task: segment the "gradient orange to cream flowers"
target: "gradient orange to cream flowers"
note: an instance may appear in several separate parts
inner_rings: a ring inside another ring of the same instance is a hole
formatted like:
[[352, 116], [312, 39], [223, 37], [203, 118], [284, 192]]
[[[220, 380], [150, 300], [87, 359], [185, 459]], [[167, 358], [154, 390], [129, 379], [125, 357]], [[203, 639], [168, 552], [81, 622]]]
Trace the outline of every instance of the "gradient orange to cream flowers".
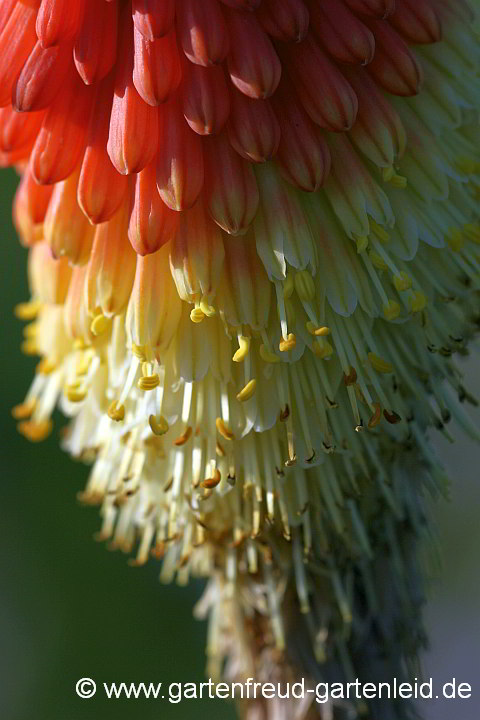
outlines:
[[[17, 306], [17, 315], [26, 321], [24, 351], [42, 357], [24, 402], [12, 410], [22, 434], [37, 442], [52, 432], [51, 412], [58, 405], [72, 420], [62, 444], [73, 456], [94, 463], [82, 501], [101, 504], [103, 523], [100, 537], [145, 563], [150, 554], [163, 559], [161, 578], [185, 583], [191, 573], [211, 578], [201, 610], [209, 612], [208, 673], [229, 678], [306, 675], [312, 683], [331, 671], [338, 680], [369, 672], [368, 681], [390, 672], [405, 676], [422, 643], [419, 543], [425, 532], [424, 494], [444, 494], [446, 479], [425, 438], [429, 425], [449, 436], [446, 424], [452, 416], [472, 436], [479, 434], [458, 402], [473, 401], [451, 356], [463, 353], [479, 322], [479, 53], [474, 12], [466, 0], [0, 0], [0, 165], [16, 167], [21, 177], [12, 212], [21, 241], [29, 250], [30, 301]], [[247, 703], [246, 714], [279, 718], [284, 704]], [[372, 717], [405, 718], [410, 710], [392, 705], [371, 710]]]

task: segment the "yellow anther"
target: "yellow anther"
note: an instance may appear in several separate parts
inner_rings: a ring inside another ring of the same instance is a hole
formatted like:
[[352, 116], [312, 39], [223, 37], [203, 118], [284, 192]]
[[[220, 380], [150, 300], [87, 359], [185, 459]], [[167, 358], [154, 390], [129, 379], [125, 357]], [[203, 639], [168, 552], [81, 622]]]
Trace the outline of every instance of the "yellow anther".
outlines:
[[376, 268], [380, 270], [384, 270], [388, 269], [388, 267], [383, 258], [377, 253], [372, 251], [369, 255], [370, 259], [372, 263]]
[[324, 340], [316, 340], [313, 345], [313, 351], [316, 356], [322, 359], [329, 357], [333, 354], [333, 348], [329, 342]]
[[384, 316], [387, 320], [394, 320], [399, 316], [401, 311], [401, 307], [399, 303], [393, 300], [389, 300], [387, 304], [383, 306], [383, 310]]
[[369, 240], [367, 236], [356, 236], [355, 239], [357, 253], [360, 254], [365, 251], [368, 247], [369, 243]]
[[137, 383], [137, 387], [141, 390], [146, 391], [150, 391], [156, 388], [160, 383], [160, 379], [157, 373], [156, 374], [144, 376], [139, 379]]
[[35, 338], [38, 333], [38, 323], [30, 323], [24, 327], [23, 330], [23, 336], [28, 339], [29, 338]]
[[174, 440], [174, 444], [179, 447], [184, 445], [188, 441], [192, 434], [192, 428], [191, 426], [187, 426], [187, 427], [183, 433]]
[[286, 352], [291, 350], [295, 348], [296, 344], [296, 337], [293, 333], [289, 333], [286, 340], [282, 339], [279, 344], [279, 350], [282, 352]]
[[252, 398], [256, 391], [256, 383], [257, 385], [256, 379], [251, 379], [245, 386], [236, 396], [238, 401], [243, 402], [247, 401]]
[[157, 436], [161, 436], [167, 433], [169, 429], [169, 425], [167, 420], [162, 415], [158, 418], [153, 414], [149, 416], [149, 424], [153, 434]]
[[368, 428], [371, 429], [375, 428], [379, 424], [381, 420], [382, 414], [382, 409], [380, 403], [377, 402], [373, 403], [374, 413], [368, 422]]
[[77, 376], [83, 376], [87, 374], [89, 370], [92, 360], [92, 355], [85, 353], [78, 361], [76, 365], [75, 371]]
[[14, 419], [19, 420], [24, 420], [30, 418], [36, 406], [36, 402], [33, 398], [28, 401], [17, 405], [12, 408], [11, 413]]
[[480, 224], [466, 224], [463, 228], [464, 233], [468, 239], [477, 244], [480, 244]]
[[234, 353], [232, 360], [238, 363], [244, 361], [250, 350], [251, 338], [243, 335], [239, 335], [238, 338], [239, 345], [239, 349]]
[[132, 343], [132, 352], [135, 357], [141, 361], [144, 362], [146, 361], [146, 350], [145, 346], [141, 346], [134, 343]]
[[414, 291], [409, 299], [409, 304], [411, 312], [414, 313], [424, 310], [427, 304], [427, 297], [420, 291]]
[[404, 271], [401, 271], [398, 275], [393, 276], [393, 283], [395, 287], [398, 292], [406, 291], [412, 287], [412, 281], [408, 274]]
[[295, 273], [294, 282], [296, 291], [300, 299], [304, 302], [310, 302], [314, 300], [315, 296], [315, 284], [312, 276], [306, 269]]
[[14, 313], [17, 318], [24, 321], [29, 321], [34, 320], [37, 316], [42, 306], [42, 305], [39, 301], [35, 301], [31, 300], [33, 301], [22, 303], [17, 304], [14, 309]]
[[389, 373], [393, 372], [394, 368], [392, 364], [379, 356], [372, 352], [368, 352], [368, 359], [371, 365], [377, 372], [382, 373]]
[[117, 422], [122, 421], [125, 416], [125, 408], [123, 404], [118, 407], [117, 408], [117, 404], [114, 400], [110, 405], [107, 412], [108, 416], [113, 420]]
[[198, 306], [191, 310], [190, 317], [191, 321], [197, 324], [202, 323], [206, 316], [200, 306]]
[[212, 489], [216, 487], [220, 483], [221, 479], [221, 474], [217, 467], [214, 472], [212, 477], [204, 479], [201, 483], [202, 487], [206, 489]]
[[42, 358], [38, 363], [34, 371], [38, 374], [49, 375], [54, 372], [57, 368], [56, 364], [50, 360], [46, 358]]
[[380, 225], [374, 220], [370, 217], [369, 222], [372, 231], [380, 241], [386, 243], [389, 241], [390, 237], [389, 233]]
[[259, 353], [261, 358], [268, 363], [276, 363], [280, 362], [280, 358], [271, 350], [264, 344], [261, 344]]
[[218, 432], [227, 440], [234, 440], [235, 436], [231, 429], [224, 421], [221, 417], [217, 417], [216, 422], [216, 427]]
[[73, 345], [73, 349], [77, 351], [80, 350], [84, 350], [87, 346], [84, 339], [81, 337], [79, 337], [74, 340]]
[[395, 171], [393, 167], [389, 166], [382, 169], [382, 177], [384, 182], [390, 182], [395, 175]]
[[206, 296], [204, 296], [201, 301], [200, 304], [200, 308], [204, 315], [208, 317], [212, 317], [216, 315], [216, 309], [208, 303]]
[[51, 433], [53, 426], [52, 420], [47, 420], [39, 422], [28, 420], [19, 423], [17, 427], [18, 431], [25, 437], [32, 442], [39, 442], [45, 439]]
[[288, 299], [292, 296], [295, 286], [294, 275], [291, 271], [287, 273], [285, 282], [283, 288], [283, 295], [284, 299]]
[[29, 339], [22, 342], [21, 346], [21, 350], [25, 355], [32, 356], [39, 354], [37, 345], [33, 339]]
[[459, 252], [463, 248], [465, 240], [462, 230], [458, 228], [451, 228], [446, 235], [445, 239], [448, 245], [452, 251]]
[[399, 175], [395, 173], [391, 179], [390, 182], [393, 187], [399, 189], [404, 189], [408, 186], [408, 181], [406, 177]]
[[76, 383], [73, 383], [65, 388], [65, 394], [69, 401], [73, 403], [77, 403], [83, 401], [87, 395], [87, 390], [76, 386]]
[[309, 320], [306, 324], [306, 327], [309, 333], [317, 337], [324, 337], [330, 335], [330, 330], [327, 326], [323, 326], [319, 327]]
[[107, 331], [111, 324], [111, 320], [102, 314], [97, 314], [91, 322], [90, 329], [93, 335], [97, 337], [103, 334]]

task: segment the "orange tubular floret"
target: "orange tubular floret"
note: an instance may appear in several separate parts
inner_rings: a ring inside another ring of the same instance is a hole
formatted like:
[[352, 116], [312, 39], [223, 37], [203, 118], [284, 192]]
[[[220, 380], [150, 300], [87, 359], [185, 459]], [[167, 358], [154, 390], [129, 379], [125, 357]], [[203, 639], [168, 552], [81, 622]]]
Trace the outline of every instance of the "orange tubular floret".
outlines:
[[115, 64], [117, 53], [117, 28], [119, 8], [117, 2], [87, 2], [80, 29], [76, 37], [74, 48], [74, 59], [78, 72], [86, 84], [92, 84], [99, 81], [108, 74]]
[[13, 87], [12, 96], [12, 102], [16, 110], [22, 112], [36, 111], [47, 108], [52, 102], [63, 87], [72, 65], [72, 46], [68, 41], [56, 46], [45, 48], [37, 41]]
[[175, 15], [176, 4], [175, 0], [162, 0], [162, 3], [157, 0], [132, 0], [132, 13], [135, 26], [140, 33], [148, 40], [152, 40], [163, 37], [169, 33], [173, 27]]
[[45, 115], [44, 111], [33, 113], [18, 113], [10, 106], [0, 109], [0, 152], [5, 153], [10, 153], [32, 147], [43, 121]]
[[347, 7], [337, 0], [322, 0], [322, 3], [310, 2], [310, 8], [311, 26], [317, 38], [328, 52], [339, 62], [367, 65], [373, 59], [375, 48], [375, 41], [372, 32]]
[[136, 175], [133, 204], [128, 231], [129, 239], [135, 252], [142, 256], [156, 251], [174, 236], [180, 215], [165, 205], [158, 192], [156, 182], [156, 162], [154, 161]]
[[109, 220], [116, 212], [125, 198], [128, 188], [128, 179], [123, 175], [119, 174], [113, 165], [107, 152], [107, 145], [109, 130], [113, 90], [113, 78], [111, 74], [97, 85], [94, 107], [91, 115], [85, 150], [78, 187], [78, 203], [91, 222], [96, 224]]
[[41, 186], [36, 183], [29, 168], [27, 168], [21, 180], [16, 192], [13, 207], [13, 220], [21, 241], [23, 245], [30, 246], [42, 239], [43, 235], [43, 223], [48, 206], [53, 190], [53, 186]]
[[230, 234], [244, 234], [256, 215], [259, 199], [258, 189], [251, 165], [240, 157], [231, 146], [226, 133], [207, 139], [204, 146], [205, 170], [205, 195], [210, 214], [220, 227]]
[[133, 79], [134, 57], [133, 32], [133, 23], [131, 17], [128, 17], [126, 7], [122, 25], [122, 33], [119, 45], [119, 51], [123, 61], [117, 64], [115, 84], [107, 148], [111, 161], [120, 174], [129, 174], [140, 171], [150, 163], [156, 154], [158, 130], [158, 117], [156, 108], [152, 107], [143, 101], [134, 85]]
[[289, 85], [282, 82], [278, 91], [272, 101], [281, 129], [281, 135], [276, 160], [285, 178], [294, 185], [308, 192], [316, 191], [325, 181], [330, 169], [330, 153], [327, 145], [319, 129], [310, 119], [296, 96], [290, 89]]
[[88, 260], [93, 240], [94, 230], [88, 219], [79, 206], [77, 199], [77, 190], [80, 171], [79, 166], [67, 179], [55, 185], [46, 215], [44, 225], [44, 236], [55, 257], [65, 256], [74, 264], [83, 264]]
[[229, 33], [235, 40], [231, 47], [227, 62], [231, 80], [238, 89], [249, 97], [260, 99], [270, 97], [278, 87], [282, 70], [280, 61], [270, 40], [253, 14], [230, 10], [226, 14]]
[[230, 99], [224, 73], [221, 67], [213, 66], [207, 68], [185, 61], [185, 75], [182, 92], [183, 100], [183, 111], [185, 118], [192, 129], [199, 135], [205, 135], [216, 134], [221, 131], [227, 121], [230, 111]]
[[200, 136], [191, 130], [184, 118], [180, 104], [179, 98], [175, 97], [158, 109], [159, 123], [157, 165], [157, 185], [161, 198], [171, 209], [179, 211], [191, 207], [196, 201], [202, 189], [204, 181], [204, 171], [202, 142]]
[[231, 92], [231, 112], [227, 130], [230, 142], [237, 152], [250, 162], [264, 162], [271, 159], [276, 154], [280, 140], [281, 133], [279, 124], [269, 100], [253, 100], [232, 87]]
[[396, 5], [395, 0], [343, 0], [355, 13], [375, 16], [384, 19], [394, 12]]
[[32, 152], [31, 161], [31, 166], [34, 177], [39, 183], [50, 184], [61, 181], [73, 172], [84, 151], [87, 131], [94, 95], [93, 90], [84, 85], [77, 72], [72, 69], [65, 84], [63, 91], [57, 95], [53, 103], [49, 108]]
[[[353, 90], [337, 66], [333, 63], [315, 40], [310, 31], [303, 43], [297, 46], [287, 46], [285, 52], [287, 66], [302, 104], [307, 112], [315, 123], [328, 130], [336, 132], [342, 132], [350, 129], [355, 121], [358, 108], [357, 98]], [[318, 87], [322, 87], [322, 93], [318, 92]]]
[[220, 64], [226, 58], [230, 45], [229, 37], [225, 21], [217, 0], [204, 0], [200, 3], [196, 0], [177, 0], [177, 23], [180, 40], [185, 54], [191, 62], [205, 66]]
[[19, 1], [9, 12], [9, 3], [4, 12], [4, 22], [8, 18], [0, 33], [0, 108], [10, 103], [13, 85], [23, 65], [33, 48], [37, 40], [35, 29], [36, 9], [35, 4], [28, 4]]
[[440, 17], [436, 10], [435, 6], [428, 0], [403, 0], [403, 3], [397, 3], [396, 9], [389, 21], [392, 26], [399, 32], [406, 41], [418, 44], [427, 44], [439, 41], [442, 35], [442, 27]]
[[263, 0], [257, 12], [257, 17], [263, 28], [268, 34], [277, 39], [288, 42], [299, 42], [303, 40], [308, 30], [309, 22], [309, 12], [303, 0]]
[[419, 92], [423, 77], [422, 70], [413, 53], [402, 39], [389, 23], [381, 20], [369, 19], [368, 24], [375, 36], [376, 48], [375, 55], [367, 70], [378, 84], [388, 92], [401, 96], [412, 96]]
[[155, 106], [166, 101], [179, 86], [182, 76], [181, 63], [177, 45], [176, 36], [173, 31], [161, 38], [152, 40], [146, 39], [138, 29], [134, 26], [134, 57], [133, 82], [141, 98], [149, 105]]
[[36, 32], [40, 42], [44, 48], [50, 47], [75, 36], [79, 29], [82, 21], [85, 5], [85, 0], [42, 0], [38, 13], [36, 21]]

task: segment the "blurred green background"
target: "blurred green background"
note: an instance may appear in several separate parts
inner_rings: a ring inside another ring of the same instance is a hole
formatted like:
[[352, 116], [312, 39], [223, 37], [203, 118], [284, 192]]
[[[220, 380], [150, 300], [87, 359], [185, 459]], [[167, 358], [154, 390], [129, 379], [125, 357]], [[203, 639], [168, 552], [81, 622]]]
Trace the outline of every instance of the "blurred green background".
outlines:
[[[188, 589], [158, 584], [159, 566], [152, 561], [145, 568], [130, 569], [123, 554], [111, 553], [91, 539], [99, 524], [97, 509], [82, 509], [74, 499], [85, 483], [88, 468], [72, 461], [58, 449], [58, 426], [48, 441], [34, 447], [17, 434], [9, 409], [24, 398], [37, 360], [21, 355], [22, 324], [13, 318], [12, 306], [28, 297], [26, 282], [26, 251], [19, 246], [11, 222], [11, 203], [17, 180], [15, 173], [4, 171], [0, 177], [0, 214], [3, 231], [1, 301], [2, 308], [0, 370], [2, 399], [0, 417], [1, 446], [0, 519], [0, 716], [6, 720], [61, 720], [156, 718], [198, 718], [199, 713], [226, 720], [234, 718], [233, 705], [218, 701], [186, 701], [178, 705], [152, 700], [106, 700], [100, 691], [93, 700], [80, 700], [75, 693], [75, 682], [84, 675], [99, 682], [170, 682], [203, 681], [205, 625], [192, 619], [191, 609], [203, 586], [193, 583]], [[472, 701], [439, 700], [419, 708], [427, 720], [475, 720], [480, 714], [480, 577], [478, 554], [480, 543], [480, 484], [478, 478], [480, 450], [461, 438], [455, 446], [440, 445], [440, 452], [457, 480], [452, 489], [453, 503], [437, 509], [445, 551], [444, 582], [436, 588], [427, 615], [433, 646], [426, 658], [426, 674], [443, 683], [454, 676], [475, 686]], [[470, 386], [480, 387], [474, 363], [469, 363]]]

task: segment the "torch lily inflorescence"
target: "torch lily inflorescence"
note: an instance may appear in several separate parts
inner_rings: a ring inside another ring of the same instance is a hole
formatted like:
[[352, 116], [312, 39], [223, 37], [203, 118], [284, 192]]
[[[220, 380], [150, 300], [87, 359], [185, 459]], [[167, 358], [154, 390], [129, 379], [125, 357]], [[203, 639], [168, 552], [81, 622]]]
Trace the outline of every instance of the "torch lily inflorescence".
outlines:
[[[0, 163], [15, 166], [22, 176], [14, 203], [14, 218], [22, 243], [29, 248], [30, 300], [16, 309], [27, 324], [23, 351], [42, 356], [24, 402], [13, 410], [20, 432], [35, 442], [50, 434], [55, 405], [73, 418], [62, 444], [75, 457], [94, 463], [82, 501], [102, 505], [101, 537], [145, 563], [150, 554], [162, 559], [161, 579], [186, 582], [191, 573], [212, 579], [200, 609], [209, 612], [208, 669], [213, 676], [296, 677], [376, 680], [407, 674], [424, 639], [418, 612], [423, 600], [418, 541], [426, 532], [425, 494], [444, 494], [446, 481], [425, 438], [429, 425], [444, 433], [452, 415], [472, 436], [478, 434], [458, 402], [472, 401], [450, 356], [463, 353], [479, 322], [480, 225], [478, 207], [480, 177], [478, 48], [471, 9], [465, 0], [0, 0]], [[370, 710], [383, 720], [408, 716], [393, 704]], [[246, 708], [280, 718], [281, 701]]]

